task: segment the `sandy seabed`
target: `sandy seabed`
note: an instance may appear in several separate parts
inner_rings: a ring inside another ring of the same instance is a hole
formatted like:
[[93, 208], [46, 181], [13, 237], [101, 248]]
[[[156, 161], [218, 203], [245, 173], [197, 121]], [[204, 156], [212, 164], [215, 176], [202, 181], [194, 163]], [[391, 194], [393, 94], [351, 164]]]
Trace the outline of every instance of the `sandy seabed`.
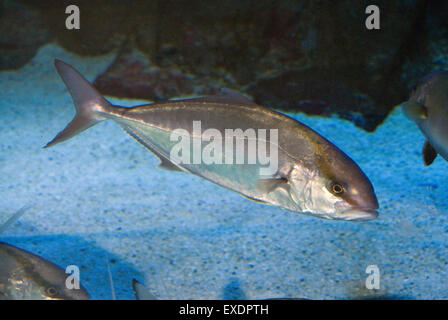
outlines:
[[[431, 167], [424, 167], [421, 154], [424, 139], [418, 128], [397, 108], [373, 134], [366, 133], [345, 120], [295, 115], [296, 119], [306, 124], [333, 142], [357, 162], [373, 183], [380, 203], [380, 216], [374, 221], [360, 223], [322, 220], [249, 201], [235, 193], [191, 175], [157, 169], [158, 159], [126, 134], [114, 122], [103, 122], [67, 142], [48, 149], [41, 148], [73, 118], [74, 110], [70, 96], [55, 70], [53, 60], [58, 58], [71, 64], [90, 80], [105, 70], [114, 58], [114, 53], [97, 58], [81, 58], [52, 44], [43, 47], [27, 65], [16, 72], [0, 72], [0, 224], [26, 204], [31, 207], [18, 223], [1, 235], [1, 240], [37, 254], [61, 266], [78, 265], [81, 271], [81, 281], [94, 299], [112, 299], [107, 268], [109, 262], [117, 299], [134, 299], [131, 283], [134, 277], [142, 282], [160, 299], [261, 299], [283, 297], [299, 297], [313, 299], [350, 299], [375, 298], [410, 299], [448, 299], [448, 169], [448, 163], [439, 157]], [[368, 290], [365, 286], [368, 265], [377, 265], [381, 273], [380, 290]], [[141, 101], [110, 99], [115, 104], [130, 106], [145, 103]]]

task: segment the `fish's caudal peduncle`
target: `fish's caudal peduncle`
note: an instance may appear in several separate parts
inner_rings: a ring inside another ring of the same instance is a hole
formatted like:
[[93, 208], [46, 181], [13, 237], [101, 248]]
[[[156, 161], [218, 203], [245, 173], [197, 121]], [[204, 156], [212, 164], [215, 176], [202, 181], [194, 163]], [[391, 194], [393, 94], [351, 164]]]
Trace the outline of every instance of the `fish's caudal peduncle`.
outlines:
[[290, 117], [258, 105], [241, 94], [223, 89], [220, 94], [212, 96], [170, 101], [129, 108], [113, 106], [106, 100], [72, 67], [57, 60], [55, 64], [73, 99], [77, 113], [72, 122], [45, 147], [52, 146], [70, 138], [100, 121], [110, 119], [117, 123], [122, 129], [160, 159], [160, 168], [190, 173], [238, 193], [250, 200], [279, 207], [291, 211], [328, 219], [366, 221], [377, 217], [378, 203], [371, 183], [355, 162], [329, 141], [310, 128]]

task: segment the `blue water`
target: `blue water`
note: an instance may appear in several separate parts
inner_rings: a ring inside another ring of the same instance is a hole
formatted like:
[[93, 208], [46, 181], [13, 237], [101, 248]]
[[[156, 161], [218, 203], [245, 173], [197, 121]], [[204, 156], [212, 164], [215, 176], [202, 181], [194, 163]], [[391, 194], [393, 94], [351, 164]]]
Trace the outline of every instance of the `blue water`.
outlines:
[[[117, 125], [111, 122], [101, 123], [71, 140], [46, 150], [41, 148], [72, 119], [74, 111], [71, 99], [53, 66], [53, 59], [58, 58], [73, 65], [90, 80], [105, 70], [116, 53], [94, 58], [80, 58], [53, 45], [46, 45], [22, 70], [0, 73], [0, 223], [24, 205], [32, 206], [17, 224], [2, 235], [2, 240], [39, 255], [63, 267], [74, 264], [80, 267], [81, 281], [94, 299], [112, 299], [107, 268], [109, 263], [117, 299], [135, 299], [131, 286], [133, 277], [142, 282], [160, 299], [261, 299], [281, 297], [299, 297], [313, 299], [357, 299], [371, 297], [402, 299], [447, 299], [448, 227], [447, 162], [440, 158], [430, 167], [424, 167], [421, 154], [424, 139], [417, 127], [397, 108], [374, 133], [368, 133], [341, 119], [292, 115], [329, 139], [356, 161], [373, 183], [380, 205], [380, 216], [374, 221], [358, 223], [321, 220], [249, 201], [234, 193], [194, 176], [157, 169], [158, 159], [124, 133]], [[376, 265], [380, 271], [380, 290], [366, 289], [368, 265]], [[129, 106], [144, 103], [139, 101], [110, 99], [115, 103]]]

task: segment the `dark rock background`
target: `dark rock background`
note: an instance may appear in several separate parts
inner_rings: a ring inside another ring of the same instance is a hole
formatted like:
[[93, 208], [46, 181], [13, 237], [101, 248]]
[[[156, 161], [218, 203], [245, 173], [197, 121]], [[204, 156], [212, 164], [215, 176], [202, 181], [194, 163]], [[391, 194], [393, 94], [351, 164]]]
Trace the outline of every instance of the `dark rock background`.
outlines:
[[[276, 0], [264, 1], [206, 0], [158, 0], [150, 1], [92, 0], [76, 1], [54, 0], [45, 1], [25, 0], [0, 0], [0, 70], [17, 69], [27, 63], [41, 45], [54, 41], [66, 49], [81, 55], [101, 55], [117, 48], [117, 58], [107, 71], [96, 79], [95, 84], [102, 93], [119, 97], [147, 99], [156, 101], [196, 94], [210, 94], [222, 87], [231, 88], [245, 93], [264, 106], [327, 116], [334, 114], [351, 121], [368, 131], [374, 131], [394, 106], [407, 98], [409, 91], [418, 79], [433, 70], [448, 68], [448, 1], [410, 0], [379, 0], [374, 3], [381, 9], [381, 30], [369, 30], [365, 29], [365, 9], [371, 1]], [[65, 26], [65, 7], [71, 4], [77, 4], [81, 12], [81, 30], [67, 30]]]

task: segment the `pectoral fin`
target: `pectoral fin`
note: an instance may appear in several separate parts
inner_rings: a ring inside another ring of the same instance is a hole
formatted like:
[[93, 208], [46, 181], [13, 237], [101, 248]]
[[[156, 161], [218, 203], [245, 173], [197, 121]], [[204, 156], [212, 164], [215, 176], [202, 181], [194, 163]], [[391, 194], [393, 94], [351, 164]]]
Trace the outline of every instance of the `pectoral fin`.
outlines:
[[438, 154], [437, 152], [427, 140], [426, 142], [423, 149], [423, 157], [425, 165], [428, 166], [432, 164], [436, 158]]
[[288, 192], [289, 192], [289, 183], [288, 179], [281, 177], [277, 178], [265, 179], [261, 179], [256, 182], [256, 186], [257, 190], [264, 193], [268, 193], [272, 192], [277, 189], [283, 189]]

